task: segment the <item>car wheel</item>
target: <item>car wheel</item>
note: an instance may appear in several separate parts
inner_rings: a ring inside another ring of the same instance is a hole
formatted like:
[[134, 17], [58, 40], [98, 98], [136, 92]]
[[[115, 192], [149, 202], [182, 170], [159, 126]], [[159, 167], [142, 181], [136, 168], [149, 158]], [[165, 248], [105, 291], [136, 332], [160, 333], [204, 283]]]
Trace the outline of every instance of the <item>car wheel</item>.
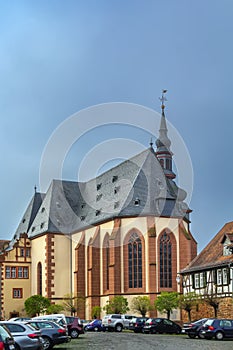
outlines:
[[192, 339], [194, 339], [196, 336], [193, 334], [188, 334], [188, 337]]
[[223, 340], [224, 336], [222, 332], [218, 331], [217, 333], [216, 331], [215, 338], [217, 340]]
[[122, 332], [122, 325], [121, 324], [117, 324], [115, 327], [115, 331], [118, 332]]
[[70, 335], [72, 339], [74, 339], [78, 338], [79, 334], [79, 332], [75, 329], [71, 329], [70, 331]]
[[41, 337], [43, 338], [43, 348], [44, 350], [51, 349], [52, 347], [52, 341], [50, 340], [51, 339], [45, 336]]
[[94, 331], [97, 332], [98, 332], [99, 328], [98, 330], [98, 327], [94, 327]]
[[200, 331], [198, 333], [198, 338], [200, 339], [204, 339], [205, 338], [203, 333]]

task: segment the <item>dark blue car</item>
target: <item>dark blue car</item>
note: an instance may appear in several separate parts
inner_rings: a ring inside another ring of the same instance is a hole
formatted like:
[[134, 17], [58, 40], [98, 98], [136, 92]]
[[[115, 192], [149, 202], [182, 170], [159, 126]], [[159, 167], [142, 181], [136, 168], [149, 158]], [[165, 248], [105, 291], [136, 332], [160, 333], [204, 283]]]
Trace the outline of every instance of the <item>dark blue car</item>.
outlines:
[[231, 319], [208, 319], [204, 324], [201, 331], [202, 335], [207, 339], [215, 338], [217, 340], [221, 340], [225, 338], [233, 338], [233, 320]]
[[96, 319], [88, 323], [85, 327], [85, 331], [93, 331], [97, 332], [100, 331], [104, 331], [106, 330], [104, 326], [102, 324], [102, 320]]

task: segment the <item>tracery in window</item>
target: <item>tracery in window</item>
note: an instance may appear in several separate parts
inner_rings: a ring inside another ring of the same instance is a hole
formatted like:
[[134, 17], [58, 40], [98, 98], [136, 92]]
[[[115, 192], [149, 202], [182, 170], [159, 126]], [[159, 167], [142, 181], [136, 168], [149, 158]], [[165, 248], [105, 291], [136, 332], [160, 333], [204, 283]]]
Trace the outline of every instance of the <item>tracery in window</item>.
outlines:
[[128, 242], [128, 276], [129, 288], [142, 288], [142, 245], [141, 240], [137, 233], [132, 233]]
[[160, 287], [171, 288], [172, 286], [172, 245], [169, 234], [168, 235], [165, 231], [161, 236], [160, 241]]

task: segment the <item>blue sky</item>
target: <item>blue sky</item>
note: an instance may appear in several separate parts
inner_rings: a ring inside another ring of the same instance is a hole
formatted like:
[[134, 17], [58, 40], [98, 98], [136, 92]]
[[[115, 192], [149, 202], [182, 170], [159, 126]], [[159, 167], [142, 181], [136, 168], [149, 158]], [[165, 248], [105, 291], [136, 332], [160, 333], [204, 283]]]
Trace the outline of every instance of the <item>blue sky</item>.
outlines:
[[[233, 194], [232, 179], [232, 133], [233, 49], [232, 44], [233, 22], [233, 2], [229, 0], [191, 0], [91, 1], [80, 0], [54, 1], [12, 1], [0, 2], [0, 88], [1, 204], [0, 239], [11, 239], [33, 194], [35, 183], [39, 188], [39, 170], [41, 157], [45, 146], [55, 129], [71, 115], [87, 107], [102, 103], [115, 102], [124, 102], [142, 105], [159, 111], [159, 97], [162, 89], [168, 89], [167, 98], [166, 116], [182, 137], [191, 157], [194, 176], [193, 194], [190, 206], [193, 210], [191, 230], [198, 243], [199, 252], [226, 222], [233, 220], [232, 201]], [[136, 133], [132, 137], [132, 130], [116, 128], [110, 131], [105, 129], [98, 133], [92, 132], [87, 140], [74, 147], [63, 173], [66, 179], [74, 179], [80, 158], [77, 153], [85, 154], [93, 144], [118, 135], [135, 138], [148, 147], [148, 134]], [[151, 124], [151, 135], [157, 132]]]

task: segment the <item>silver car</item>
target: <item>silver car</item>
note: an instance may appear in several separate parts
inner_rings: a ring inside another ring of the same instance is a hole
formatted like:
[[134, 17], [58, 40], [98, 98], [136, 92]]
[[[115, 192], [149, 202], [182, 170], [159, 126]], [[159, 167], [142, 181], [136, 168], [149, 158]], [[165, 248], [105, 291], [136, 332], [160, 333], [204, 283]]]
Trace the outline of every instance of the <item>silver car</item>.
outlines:
[[30, 325], [27, 325], [17, 321], [13, 322], [14, 321], [0, 321], [0, 324], [2, 324], [6, 326], [6, 327], [10, 332], [14, 338], [15, 342], [15, 349], [18, 350], [43, 350], [43, 340], [41, 336], [41, 332]]

